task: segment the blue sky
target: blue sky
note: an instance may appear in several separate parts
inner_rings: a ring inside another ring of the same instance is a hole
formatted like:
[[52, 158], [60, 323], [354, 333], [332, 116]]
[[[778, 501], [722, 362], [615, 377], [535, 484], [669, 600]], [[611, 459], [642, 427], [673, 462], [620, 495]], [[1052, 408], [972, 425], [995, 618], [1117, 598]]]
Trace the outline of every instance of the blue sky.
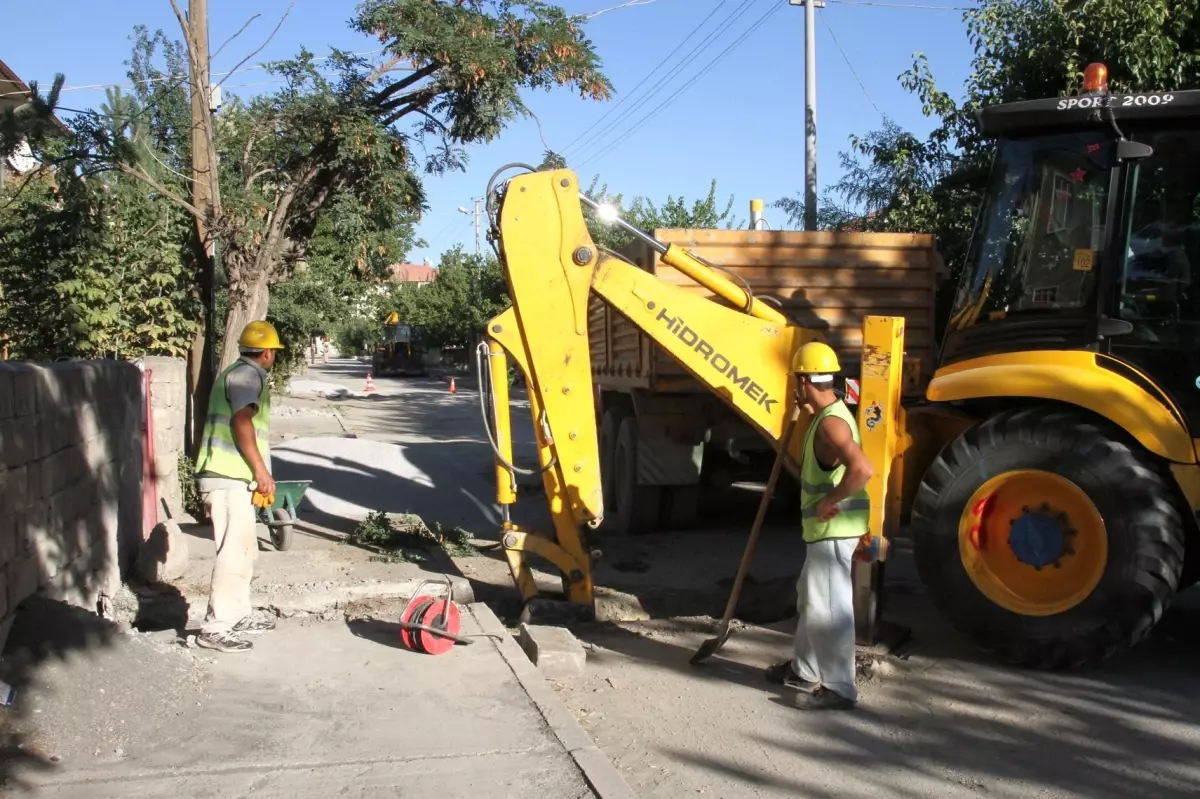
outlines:
[[[468, 171], [426, 179], [430, 208], [418, 230], [431, 246], [411, 253], [408, 260], [437, 262], [438, 253], [458, 243], [474, 248], [472, 220], [455, 209], [482, 195], [491, 172], [509, 161], [539, 162], [545, 143], [566, 155], [586, 186], [597, 173], [612, 191], [659, 201], [668, 196], [701, 197], [715, 177], [722, 202], [732, 193], [742, 218], [752, 197], [774, 200], [803, 190], [803, 7], [787, 7], [787, 0], [706, 0], [655, 0], [597, 16], [586, 28], [617, 91], [610, 103], [593, 103], [565, 90], [527, 93], [526, 102], [539, 121], [520, 119], [492, 143], [470, 147]], [[819, 182], [824, 185], [838, 179], [838, 151], [847, 148], [847, 137], [879, 126], [881, 111], [912, 131], [929, 130], [918, 103], [895, 80], [920, 50], [929, 57], [940, 85], [958, 97], [972, 56], [960, 10], [930, 9], [970, 6], [968, 0], [828, 0], [817, 24]], [[132, 27], [138, 23], [179, 35], [170, 0], [42, 0], [5, 6], [6, 41], [0, 57], [24, 79], [49, 82], [57, 71], [65, 73], [69, 88], [124, 82]], [[360, 52], [378, 49], [379, 42], [354, 35], [345, 23], [354, 15], [355, 0], [298, 0], [278, 34], [247, 66], [292, 55], [303, 45], [321, 56], [334, 46]], [[211, 46], [214, 50], [256, 12], [262, 15], [214, 61], [214, 73], [229, 70], [264, 41], [288, 5], [288, 0], [209, 0]], [[245, 68], [226, 79], [225, 91], [246, 95], [273, 89], [268, 72]], [[104, 88], [79, 88], [63, 94], [62, 106], [91, 109], [104, 100]], [[630, 92], [718, 5], [713, 18], [637, 93]], [[624, 0], [559, 0], [570, 13], [591, 12], [620, 4]], [[776, 3], [782, 7], [748, 38], [713, 64], [714, 59]], [[709, 72], [630, 135], [636, 124], [712, 62]], [[642, 97], [694, 53], [695, 57], [642, 106], [621, 119]], [[693, 49], [741, 7], [749, 7], [699, 51]], [[776, 228], [786, 223], [780, 212], [767, 207], [767, 220]], [[631, 97], [597, 126], [603, 116], [628, 93]]]

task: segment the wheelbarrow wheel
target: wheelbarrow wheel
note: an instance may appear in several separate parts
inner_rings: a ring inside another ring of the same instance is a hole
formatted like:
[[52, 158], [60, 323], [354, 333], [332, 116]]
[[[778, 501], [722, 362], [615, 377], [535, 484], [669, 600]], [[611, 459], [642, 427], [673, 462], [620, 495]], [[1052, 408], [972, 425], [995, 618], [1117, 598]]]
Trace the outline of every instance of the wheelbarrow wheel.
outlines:
[[274, 523], [270, 528], [272, 542], [277, 551], [285, 551], [291, 548], [293, 541], [293, 516], [284, 508], [277, 508], [272, 511]]

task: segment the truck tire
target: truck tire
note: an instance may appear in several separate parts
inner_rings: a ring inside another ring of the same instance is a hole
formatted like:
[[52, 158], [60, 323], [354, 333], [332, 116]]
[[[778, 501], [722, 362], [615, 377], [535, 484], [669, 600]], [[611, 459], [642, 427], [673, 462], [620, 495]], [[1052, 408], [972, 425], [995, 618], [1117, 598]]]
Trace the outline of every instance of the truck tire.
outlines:
[[607, 526], [612, 527], [616, 516], [615, 472], [614, 467], [618, 434], [622, 420], [631, 414], [627, 408], [617, 406], [604, 410], [600, 427], [600, 473], [605, 517], [608, 521]]
[[663, 497], [661, 510], [663, 527], [668, 530], [685, 530], [693, 528], [697, 525], [700, 515], [699, 507], [701, 494], [699, 485], [677, 485], [663, 488]]
[[1104, 659], [1142, 639], [1162, 615], [1178, 587], [1184, 554], [1184, 531], [1170, 483], [1160, 463], [1132, 442], [1118, 429], [1077, 412], [1035, 407], [1003, 412], [969, 429], [945, 448], [926, 473], [914, 502], [912, 530], [916, 565], [934, 603], [960, 632], [1007, 663], [1045, 669], [1072, 668]]
[[663, 492], [659, 486], [639, 485], [638, 480], [637, 458], [638, 432], [636, 418], [630, 416], [621, 420], [617, 437], [613, 467], [613, 477], [615, 504], [615, 532], [622, 535], [639, 534], [654, 531], [658, 522]]

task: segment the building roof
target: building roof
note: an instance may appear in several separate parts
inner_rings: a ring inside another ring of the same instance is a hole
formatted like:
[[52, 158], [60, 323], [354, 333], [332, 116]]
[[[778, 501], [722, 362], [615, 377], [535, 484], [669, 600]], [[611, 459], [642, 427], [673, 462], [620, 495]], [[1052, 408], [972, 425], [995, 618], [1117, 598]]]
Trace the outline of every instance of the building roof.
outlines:
[[397, 282], [413, 282], [422, 283], [433, 282], [436, 278], [438, 273], [436, 268], [429, 264], [396, 263], [388, 267], [390, 279]]
[[[6, 64], [0, 59], [0, 111], [21, 106], [32, 94], [32, 89]], [[52, 116], [52, 122], [64, 133], [68, 132], [68, 128], [57, 116]]]

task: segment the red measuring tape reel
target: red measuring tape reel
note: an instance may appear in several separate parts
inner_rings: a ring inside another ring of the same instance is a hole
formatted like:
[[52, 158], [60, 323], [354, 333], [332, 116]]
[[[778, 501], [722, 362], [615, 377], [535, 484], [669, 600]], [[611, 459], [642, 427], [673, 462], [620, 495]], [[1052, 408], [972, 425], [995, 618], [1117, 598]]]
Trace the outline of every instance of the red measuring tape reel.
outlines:
[[406, 605], [399, 622], [401, 641], [405, 648], [416, 652], [437, 655], [450, 651], [456, 643], [471, 644], [471, 640], [461, 636], [461, 614], [453, 599], [451, 580], [446, 576], [446, 596], [443, 600], [421, 592], [430, 581], [423, 582]]

